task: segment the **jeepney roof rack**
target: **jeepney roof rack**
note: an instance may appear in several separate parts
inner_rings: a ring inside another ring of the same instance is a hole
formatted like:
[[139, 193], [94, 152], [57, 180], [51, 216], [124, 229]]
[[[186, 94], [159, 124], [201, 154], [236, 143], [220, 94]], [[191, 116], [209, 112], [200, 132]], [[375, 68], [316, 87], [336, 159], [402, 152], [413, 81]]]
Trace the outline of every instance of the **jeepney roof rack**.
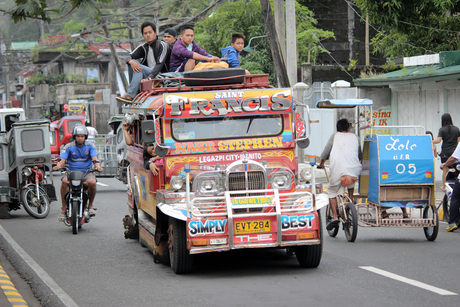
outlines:
[[[210, 90], [208, 91], [217, 90], [235, 89], [254, 88], [273, 88], [269, 82], [269, 74], [258, 74], [254, 75], [245, 75], [243, 83], [226, 84], [216, 85], [197, 85], [189, 86], [185, 85], [185, 80], [194, 80], [192, 81], [202, 80], [203, 82], [213, 80], [211, 81], [220, 80], [230, 80], [235, 77], [215, 78], [210, 79], [182, 78], [153, 79], [148, 81], [143, 82], [141, 86], [143, 92], [147, 92], [151, 93], [150, 95], [159, 93], [178, 92], [201, 91]], [[178, 82], [178, 86], [174, 87], [155, 87], [159, 80], [161, 82], [166, 82], [173, 81]]]

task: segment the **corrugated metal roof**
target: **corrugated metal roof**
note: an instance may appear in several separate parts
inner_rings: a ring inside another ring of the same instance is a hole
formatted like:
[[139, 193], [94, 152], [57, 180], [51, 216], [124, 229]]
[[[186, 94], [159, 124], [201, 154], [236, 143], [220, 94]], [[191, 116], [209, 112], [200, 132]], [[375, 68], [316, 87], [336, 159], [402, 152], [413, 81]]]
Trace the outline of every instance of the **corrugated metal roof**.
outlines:
[[426, 66], [416, 66], [404, 68], [403, 69], [391, 72], [385, 74], [377, 75], [367, 78], [362, 78], [354, 79], [353, 81], [356, 86], [373, 86], [380, 85], [401, 84], [413, 81], [419, 82], [423, 79], [434, 79], [431, 81], [439, 81], [460, 78], [460, 65], [452, 66], [443, 68], [439, 65], [430, 65]]
[[439, 64], [424, 65], [405, 67], [399, 70], [393, 71], [385, 74], [375, 75], [368, 78], [358, 78], [353, 80], [355, 86], [375, 86], [386, 85], [403, 84], [412, 82], [431, 81], [442, 81], [460, 78], [460, 54], [458, 51], [453, 51], [449, 52], [442, 52], [438, 55], [440, 59]]
[[38, 46], [38, 41], [34, 42], [13, 42], [11, 43], [12, 47], [12, 50], [30, 50], [36, 46]]

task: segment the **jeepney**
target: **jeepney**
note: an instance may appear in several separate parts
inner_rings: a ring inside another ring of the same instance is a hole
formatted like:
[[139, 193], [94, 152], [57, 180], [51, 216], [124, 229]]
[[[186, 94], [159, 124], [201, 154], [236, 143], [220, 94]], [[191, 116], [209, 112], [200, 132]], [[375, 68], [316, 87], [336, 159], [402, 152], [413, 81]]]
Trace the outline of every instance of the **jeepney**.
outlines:
[[[302, 120], [296, 111], [299, 105], [292, 96], [292, 88], [274, 88], [269, 86], [268, 75], [246, 75], [243, 81], [235, 84], [199, 85], [184, 85], [182, 79], [178, 79], [179, 87], [154, 87], [155, 80], [142, 83], [143, 91], [135, 98], [133, 104], [123, 106], [123, 112], [131, 125], [131, 132], [135, 145], [127, 147], [128, 171], [128, 199], [129, 213], [123, 220], [126, 238], [139, 239], [141, 245], [149, 248], [153, 252], [155, 261], [170, 264], [176, 274], [191, 272], [193, 254], [251, 248], [284, 248], [294, 252], [301, 267], [318, 267], [322, 256], [322, 229], [319, 209], [327, 204], [327, 198], [320, 201], [317, 195], [322, 192], [322, 185], [314, 182], [308, 168], [299, 170], [296, 154], [296, 144], [301, 147], [308, 147], [309, 121]], [[144, 168], [143, 147], [149, 144], [155, 144], [157, 154], [163, 158], [163, 163], [159, 165], [159, 176]]]

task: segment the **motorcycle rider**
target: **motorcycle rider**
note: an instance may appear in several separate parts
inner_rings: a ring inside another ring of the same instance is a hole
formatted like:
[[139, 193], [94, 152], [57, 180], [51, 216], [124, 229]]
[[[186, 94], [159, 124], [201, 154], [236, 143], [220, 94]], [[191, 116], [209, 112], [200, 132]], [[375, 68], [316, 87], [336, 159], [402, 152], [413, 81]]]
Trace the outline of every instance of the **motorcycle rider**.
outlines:
[[[82, 125], [78, 125], [73, 128], [72, 135], [74, 141], [66, 145], [60, 155], [61, 160], [53, 167], [53, 170], [57, 170], [61, 168], [68, 162], [68, 171], [80, 171], [85, 172], [90, 169], [94, 162], [97, 171], [102, 172], [103, 170], [98, 159], [96, 148], [94, 143], [86, 143], [88, 136], [88, 131], [86, 127]], [[84, 182], [86, 182], [88, 186], [88, 192], [89, 204], [88, 208], [90, 217], [95, 216], [95, 211], [93, 207], [93, 203], [96, 193], [96, 176], [92, 173], [88, 173], [85, 177]], [[62, 203], [61, 212], [58, 220], [63, 222], [66, 218], [66, 206], [65, 195], [69, 190], [69, 186], [70, 182], [65, 174], [61, 180], [61, 199]]]

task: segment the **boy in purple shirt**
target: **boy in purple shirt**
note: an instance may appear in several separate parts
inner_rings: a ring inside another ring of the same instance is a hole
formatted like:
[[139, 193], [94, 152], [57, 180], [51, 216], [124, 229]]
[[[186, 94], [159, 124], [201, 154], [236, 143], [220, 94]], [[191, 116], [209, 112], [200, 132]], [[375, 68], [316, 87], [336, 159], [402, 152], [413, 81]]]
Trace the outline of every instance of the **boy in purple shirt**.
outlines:
[[172, 50], [170, 61], [170, 72], [181, 72], [193, 70], [195, 68], [196, 60], [218, 63], [221, 61], [218, 57], [209, 54], [194, 42], [194, 31], [193, 27], [189, 26], [184, 26], [181, 30], [180, 34], [180, 38], [176, 42]]

